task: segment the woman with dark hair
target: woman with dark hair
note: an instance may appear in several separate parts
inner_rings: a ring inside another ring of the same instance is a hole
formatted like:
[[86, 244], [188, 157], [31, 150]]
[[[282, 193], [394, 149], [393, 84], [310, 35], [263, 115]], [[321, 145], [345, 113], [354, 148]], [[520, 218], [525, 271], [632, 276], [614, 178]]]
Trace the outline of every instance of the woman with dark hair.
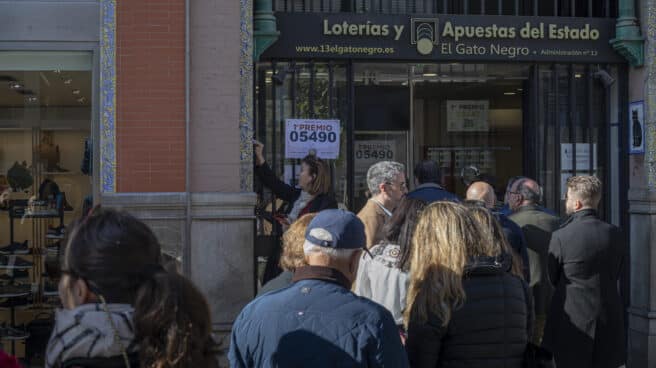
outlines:
[[282, 211], [286, 217], [278, 218], [279, 223], [286, 226], [292, 223], [304, 214], [318, 212], [325, 209], [337, 209], [337, 203], [331, 189], [331, 180], [329, 167], [326, 162], [314, 155], [308, 155], [301, 160], [301, 170], [298, 175], [298, 184], [299, 188], [295, 188], [281, 181], [269, 167], [263, 155], [263, 144], [255, 140], [255, 174], [262, 180], [263, 184], [272, 190], [276, 196], [290, 204], [287, 208]]
[[[314, 155], [308, 155], [301, 160], [301, 169], [298, 175], [298, 188], [290, 186], [279, 179], [267, 164], [263, 155], [264, 145], [258, 141], [254, 141], [255, 165], [255, 174], [277, 197], [287, 202], [287, 205], [280, 210], [275, 209], [275, 203], [272, 210], [272, 225], [275, 230], [273, 234], [280, 234], [304, 214], [319, 212], [326, 209], [337, 209], [337, 203], [331, 189], [331, 179], [330, 170], [327, 163]], [[278, 242], [270, 251], [267, 261], [263, 279], [264, 284], [279, 275], [282, 271], [278, 264], [280, 258], [281, 248]]]
[[165, 270], [160, 262], [160, 245], [151, 230], [143, 223], [127, 213], [99, 209], [74, 226], [63, 254], [59, 292], [64, 309], [57, 310], [54, 329], [46, 350], [46, 367], [86, 367], [94, 366], [113, 367], [156, 367], [160, 368], [195, 367], [217, 367], [214, 352], [215, 345], [211, 337], [211, 325], [209, 308], [204, 297], [189, 280], [179, 274]]
[[411, 241], [417, 220], [421, 211], [426, 205], [424, 201], [407, 197], [402, 198], [400, 202], [389, 221], [383, 226], [384, 240], [370, 249], [370, 254], [364, 254], [360, 261], [354, 291], [358, 295], [368, 298], [386, 307], [392, 314], [398, 326], [403, 325], [403, 311], [405, 307], [406, 294], [409, 280], [408, 273], [410, 266], [409, 258], [412, 246]]

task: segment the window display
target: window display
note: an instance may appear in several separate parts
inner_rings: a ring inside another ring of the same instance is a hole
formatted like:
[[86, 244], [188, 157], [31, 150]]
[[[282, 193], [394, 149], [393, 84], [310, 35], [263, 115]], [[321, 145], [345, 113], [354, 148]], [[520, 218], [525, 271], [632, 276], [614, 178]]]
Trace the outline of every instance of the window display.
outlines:
[[91, 53], [82, 52], [0, 52], [0, 192], [2, 196], [0, 200], [0, 339], [4, 350], [37, 365], [43, 349], [44, 328], [51, 319], [54, 308], [60, 305], [57, 288], [59, 273], [58, 257], [65, 237], [65, 226], [81, 216], [93, 204], [92, 191], [91, 145], [92, 91]]

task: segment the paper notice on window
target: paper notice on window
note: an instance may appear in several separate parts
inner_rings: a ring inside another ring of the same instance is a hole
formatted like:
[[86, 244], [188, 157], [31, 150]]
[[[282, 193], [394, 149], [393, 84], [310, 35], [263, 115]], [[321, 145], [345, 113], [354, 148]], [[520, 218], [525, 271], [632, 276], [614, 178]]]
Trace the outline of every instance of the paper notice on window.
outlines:
[[285, 133], [285, 158], [292, 159], [298, 159], [303, 158], [308, 154], [312, 153], [323, 159], [338, 159], [340, 148], [340, 120], [295, 119], [287, 119]]
[[489, 100], [447, 100], [447, 128], [448, 132], [485, 132], [489, 130], [489, 122], [488, 118]]

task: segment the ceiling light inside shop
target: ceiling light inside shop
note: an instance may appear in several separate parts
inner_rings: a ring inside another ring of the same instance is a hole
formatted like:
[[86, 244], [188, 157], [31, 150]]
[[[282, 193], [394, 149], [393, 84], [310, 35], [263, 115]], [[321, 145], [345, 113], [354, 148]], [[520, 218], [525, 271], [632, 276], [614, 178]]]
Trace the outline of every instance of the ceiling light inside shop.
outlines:
[[517, 94], [514, 92], [504, 92], [504, 95], [508, 96], [512, 96]]
[[17, 82], [10, 82], [9, 85], [9, 89], [15, 90], [22, 89], [24, 87], [21, 83]]
[[72, 94], [75, 95], [80, 95], [81, 91], [78, 89], [74, 89], [73, 91], [72, 89]]
[[65, 85], [69, 85], [71, 84], [73, 80], [71, 78], [67, 78], [63, 80], [63, 82]]
[[39, 99], [35, 96], [26, 96], [25, 98], [25, 102], [28, 103], [36, 103], [38, 100]]
[[516, 88], [518, 89], [516, 90], [520, 92], [524, 90], [521, 88]]
[[437, 73], [423, 73], [423, 77], [436, 77], [437, 75]]
[[272, 79], [270, 78], [265, 78], [265, 83], [269, 84], [270, 83], [272, 82]]
[[575, 78], [581, 78], [582, 76], [582, 74], [580, 73], [575, 73]]
[[86, 98], [85, 97], [81, 97], [77, 99], [77, 102], [81, 104], [85, 103], [86, 102]]

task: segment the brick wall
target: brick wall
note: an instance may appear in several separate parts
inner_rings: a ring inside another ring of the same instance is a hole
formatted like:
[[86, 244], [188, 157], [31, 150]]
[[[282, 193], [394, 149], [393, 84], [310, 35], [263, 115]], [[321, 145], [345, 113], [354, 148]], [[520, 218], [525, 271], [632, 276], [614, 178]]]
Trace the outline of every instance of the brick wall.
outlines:
[[117, 70], [116, 128], [117, 132], [117, 192], [179, 192], [185, 190], [185, 123], [184, 32], [185, 23], [184, 0], [117, 0], [116, 56]]

